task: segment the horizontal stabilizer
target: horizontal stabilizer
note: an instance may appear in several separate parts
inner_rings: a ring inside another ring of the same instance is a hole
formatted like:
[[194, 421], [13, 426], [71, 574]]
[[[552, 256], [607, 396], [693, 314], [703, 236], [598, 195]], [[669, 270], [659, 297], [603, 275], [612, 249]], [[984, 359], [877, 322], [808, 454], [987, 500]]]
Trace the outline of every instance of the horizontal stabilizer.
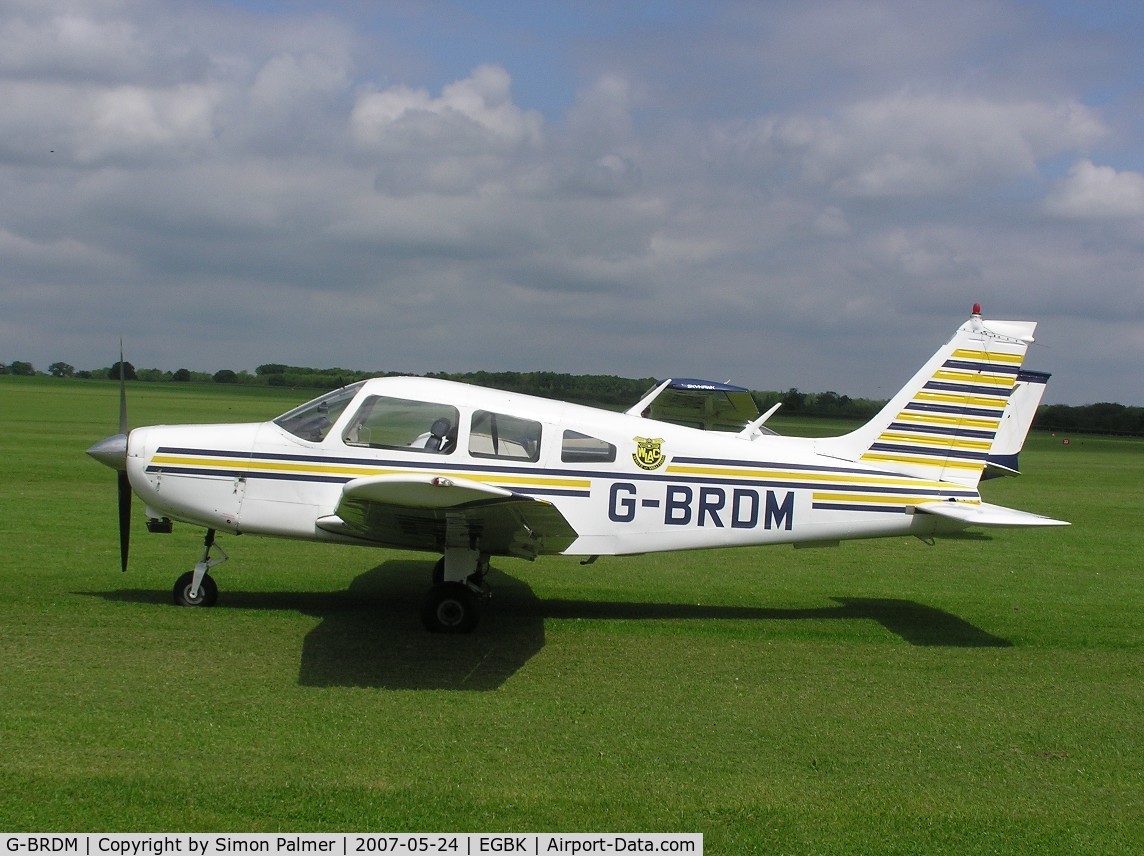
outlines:
[[1006, 527], [1056, 526], [1070, 525], [1067, 522], [1002, 506], [985, 503], [958, 503], [945, 501], [920, 504], [916, 506], [916, 512], [935, 515], [960, 522], [967, 526]]

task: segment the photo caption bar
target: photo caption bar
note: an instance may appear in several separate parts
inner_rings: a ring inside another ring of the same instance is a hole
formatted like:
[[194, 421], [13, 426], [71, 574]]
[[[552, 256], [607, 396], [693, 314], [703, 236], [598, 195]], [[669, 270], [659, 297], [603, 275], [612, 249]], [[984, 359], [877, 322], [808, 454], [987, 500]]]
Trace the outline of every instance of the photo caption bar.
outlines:
[[226, 856], [253, 854], [280, 856], [307, 854], [338, 856], [369, 856], [379, 854], [445, 854], [449, 856], [474, 856], [478, 854], [562, 854], [566, 856], [589, 854], [668, 853], [703, 856], [703, 835], [699, 833], [540, 833], [518, 834], [451, 833], [290, 833], [180, 833], [126, 834], [104, 833], [41, 834], [2, 834], [4, 853], [39, 856]]

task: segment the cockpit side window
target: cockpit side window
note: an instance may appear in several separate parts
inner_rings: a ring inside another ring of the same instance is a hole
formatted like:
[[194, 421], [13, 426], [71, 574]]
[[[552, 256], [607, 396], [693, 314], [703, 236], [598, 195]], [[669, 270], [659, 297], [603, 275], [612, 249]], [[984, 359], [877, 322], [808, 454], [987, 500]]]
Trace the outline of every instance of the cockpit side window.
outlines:
[[321, 442], [359, 391], [362, 384], [358, 383], [331, 392], [304, 404], [282, 415], [274, 420], [275, 424], [301, 439], [313, 442]]
[[478, 409], [473, 415], [469, 440], [469, 452], [473, 457], [521, 460], [536, 462], [540, 457], [541, 423], [527, 419]]
[[455, 407], [443, 403], [418, 401], [384, 396], [368, 396], [350, 420], [342, 438], [347, 445], [436, 454], [449, 454], [455, 450], [459, 415]]
[[569, 463], [609, 463], [616, 461], [616, 446], [592, 436], [572, 430], [564, 430], [561, 451], [561, 461]]

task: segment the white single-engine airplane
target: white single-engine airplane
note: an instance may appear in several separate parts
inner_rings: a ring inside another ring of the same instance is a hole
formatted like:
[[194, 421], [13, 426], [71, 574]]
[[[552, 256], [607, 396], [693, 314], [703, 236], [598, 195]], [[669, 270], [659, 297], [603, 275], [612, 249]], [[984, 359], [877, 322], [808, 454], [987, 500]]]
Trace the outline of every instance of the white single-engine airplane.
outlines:
[[[558, 554], [589, 557], [760, 544], [833, 545], [844, 539], [912, 535], [926, 540], [970, 527], [1068, 525], [1056, 520], [983, 502], [977, 488], [984, 474], [1016, 472], [1016, 459], [1049, 376], [1020, 368], [1036, 326], [1034, 322], [985, 321], [975, 305], [972, 316], [872, 421], [847, 435], [828, 438], [781, 437], [762, 425], [771, 412], [745, 421], [746, 390], [721, 384], [666, 381], [624, 414], [435, 379], [404, 377], [370, 379], [333, 391], [265, 423], [155, 426], [127, 430], [125, 396], [121, 382], [120, 433], [91, 447], [88, 454], [119, 471], [121, 559], [126, 570], [132, 491], [144, 499], [150, 531], [170, 531], [174, 519], [207, 529], [201, 560], [173, 586], [176, 604], [209, 607], [218, 595], [210, 571], [228, 557], [215, 542], [216, 531], [421, 550], [441, 554], [422, 613], [425, 626], [435, 632], [468, 632], [477, 624], [490, 557]], [[697, 392], [696, 428], [656, 418], [657, 402], [679, 401]], [[710, 430], [720, 406], [740, 431]]]

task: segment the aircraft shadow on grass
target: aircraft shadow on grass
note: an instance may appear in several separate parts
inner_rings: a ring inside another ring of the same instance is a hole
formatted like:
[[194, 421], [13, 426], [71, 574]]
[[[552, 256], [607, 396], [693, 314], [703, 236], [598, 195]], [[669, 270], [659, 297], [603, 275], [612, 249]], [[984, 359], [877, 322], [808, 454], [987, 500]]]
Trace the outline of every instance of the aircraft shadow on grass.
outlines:
[[[987, 632], [950, 613], [912, 601], [896, 599], [836, 597], [834, 606], [801, 609], [660, 603], [577, 601], [538, 598], [526, 583], [493, 569], [488, 579], [495, 596], [473, 634], [453, 635], [428, 634], [418, 618], [428, 582], [430, 562], [398, 560], [386, 562], [358, 576], [344, 592], [246, 592], [223, 589], [215, 609], [289, 610], [321, 618], [321, 623], [307, 634], [302, 646], [299, 685], [318, 687], [348, 686], [394, 689], [446, 689], [484, 691], [497, 689], [545, 646], [544, 619], [668, 620], [683, 619], [782, 621], [811, 620], [873, 620], [912, 645], [955, 647], [1011, 647], [1012, 643]], [[161, 604], [170, 601], [167, 591], [122, 590], [95, 594], [110, 600]]]

